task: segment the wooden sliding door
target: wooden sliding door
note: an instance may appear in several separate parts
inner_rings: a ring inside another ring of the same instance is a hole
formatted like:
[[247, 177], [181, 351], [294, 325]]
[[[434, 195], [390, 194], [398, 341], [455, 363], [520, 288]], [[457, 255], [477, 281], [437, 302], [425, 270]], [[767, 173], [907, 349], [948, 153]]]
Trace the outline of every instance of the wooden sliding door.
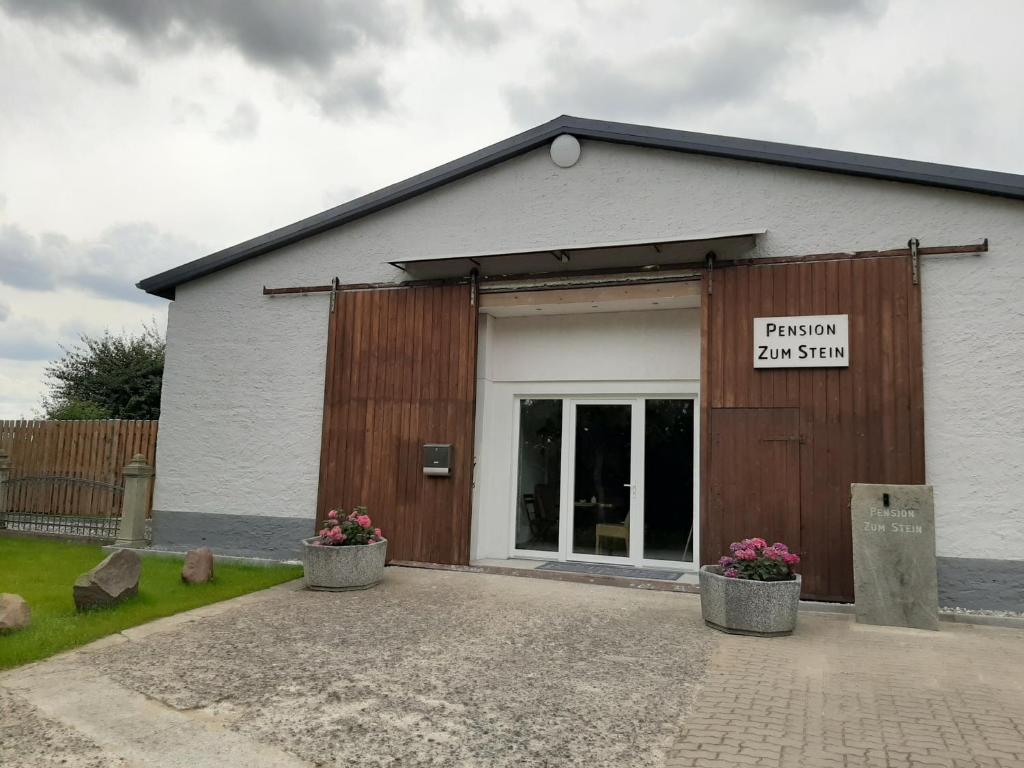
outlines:
[[[465, 565], [469, 558], [474, 421], [477, 314], [469, 285], [438, 286], [338, 292], [329, 323], [318, 511], [318, 521], [332, 508], [348, 510], [362, 503], [389, 540], [389, 559]], [[422, 446], [428, 442], [453, 445], [453, 465], [449, 477], [426, 476], [422, 470]]]
[[[703, 441], [703, 476], [702, 563], [716, 562], [731, 541], [744, 535], [783, 539], [803, 556], [804, 596], [825, 600], [849, 601], [853, 597], [850, 483], [924, 483], [925, 479], [921, 307], [920, 286], [913, 283], [910, 257], [878, 257], [715, 268], [704, 280]], [[849, 318], [849, 368], [754, 369], [753, 365], [753, 318], [758, 317], [846, 314]]]

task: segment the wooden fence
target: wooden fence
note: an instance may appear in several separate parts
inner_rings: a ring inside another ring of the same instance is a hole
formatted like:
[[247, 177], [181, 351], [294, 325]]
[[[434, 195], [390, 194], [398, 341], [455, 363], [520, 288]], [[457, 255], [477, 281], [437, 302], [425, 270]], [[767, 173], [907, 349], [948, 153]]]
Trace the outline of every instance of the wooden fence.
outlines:
[[[11, 470], [6, 512], [18, 514], [37, 514], [61, 516], [119, 516], [121, 497], [102, 485], [119, 486], [123, 484], [122, 469], [136, 453], [142, 454], [150, 465], [155, 465], [158, 421], [130, 420], [56, 421], [34, 420], [0, 420], [0, 448], [10, 456]], [[73, 480], [91, 481], [95, 484], [73, 482]], [[150, 497], [147, 513], [153, 503]]]

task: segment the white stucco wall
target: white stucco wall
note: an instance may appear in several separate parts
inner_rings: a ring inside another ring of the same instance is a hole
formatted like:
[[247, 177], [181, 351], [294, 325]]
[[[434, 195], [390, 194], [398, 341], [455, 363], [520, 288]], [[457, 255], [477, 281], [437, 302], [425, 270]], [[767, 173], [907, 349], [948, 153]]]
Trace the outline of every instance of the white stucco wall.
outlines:
[[659, 311], [621, 312], [493, 318], [486, 325], [487, 332], [480, 336], [488, 341], [486, 352], [481, 357], [485, 365], [484, 376], [487, 380], [508, 382], [525, 381], [666, 380], [699, 379], [700, 309], [678, 309]]
[[260, 287], [326, 283], [337, 274], [344, 282], [399, 279], [401, 273], [384, 263], [390, 259], [621, 240], [668, 239], [684, 233], [768, 228], [759, 249], [766, 256], [898, 247], [915, 235], [925, 245], [960, 244], [990, 237], [991, 251], [982, 257], [928, 257], [923, 264], [926, 437], [929, 480], [936, 486], [939, 554], [969, 557], [1019, 558], [1024, 544], [1024, 322], [1019, 297], [1024, 294], [1024, 203], [975, 194], [586, 141], [580, 163], [566, 170], [552, 165], [544, 148], [346, 226], [178, 288], [170, 320], [155, 509], [311, 516], [316, 495], [327, 304], [325, 297], [263, 298]]

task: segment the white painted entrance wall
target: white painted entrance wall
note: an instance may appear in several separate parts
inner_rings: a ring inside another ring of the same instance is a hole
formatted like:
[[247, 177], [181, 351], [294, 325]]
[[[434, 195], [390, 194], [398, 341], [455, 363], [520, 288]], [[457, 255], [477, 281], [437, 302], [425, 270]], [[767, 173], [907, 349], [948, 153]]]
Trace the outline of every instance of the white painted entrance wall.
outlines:
[[939, 555], [1020, 560], [1024, 547], [1024, 303], [1024, 202], [927, 187], [584, 140], [581, 160], [568, 170], [553, 166], [545, 147], [363, 219], [179, 287], [170, 312], [154, 510], [312, 518], [316, 501], [326, 342], [327, 296], [265, 298], [260, 288], [328, 283], [336, 274], [345, 282], [400, 280], [403, 273], [385, 263], [390, 259], [544, 247], [557, 243], [671, 239], [683, 232], [769, 229], [760, 240], [760, 256], [901, 247], [914, 235], [925, 245], [960, 244], [991, 238], [987, 255], [931, 257], [922, 260], [927, 475], [935, 490]]
[[665, 310], [500, 318], [481, 316], [477, 388], [476, 458], [471, 553], [473, 559], [509, 557], [511, 549], [511, 512], [514, 489], [513, 461], [517, 437], [515, 427], [516, 396], [524, 395], [557, 397], [579, 395], [690, 395], [698, 393], [700, 373], [700, 309]]

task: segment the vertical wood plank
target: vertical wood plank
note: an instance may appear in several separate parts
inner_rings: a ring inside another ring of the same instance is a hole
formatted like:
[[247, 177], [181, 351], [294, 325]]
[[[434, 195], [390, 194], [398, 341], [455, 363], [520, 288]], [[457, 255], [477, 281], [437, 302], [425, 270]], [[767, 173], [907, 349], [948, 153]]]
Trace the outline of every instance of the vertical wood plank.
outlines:
[[[914, 285], [911, 278], [907, 283], [908, 296], [907, 339], [909, 362], [910, 414], [909, 427], [911, 434], [911, 482], [917, 484], [926, 483], [925, 450], [924, 436], [925, 432], [924, 411], [923, 370], [921, 284]], [[913, 267], [908, 263], [905, 269], [910, 274]]]
[[9, 492], [9, 512], [73, 516], [117, 515], [121, 501], [112, 491], [66, 482], [60, 477], [120, 484], [122, 467], [126, 461], [116, 447], [131, 438], [137, 452], [143, 453], [154, 466], [158, 422], [109, 420], [93, 421], [0, 420], [0, 445], [12, 456], [12, 481], [24, 478], [45, 478], [27, 483], [14, 483]]
[[[475, 309], [470, 314], [468, 285], [365, 291], [344, 295], [345, 312], [338, 313], [333, 324], [334, 339], [348, 340], [348, 344], [331, 343], [325, 386], [324, 438], [322, 444], [319, 509], [324, 508], [331, 493], [351, 499], [349, 504], [364, 503], [389, 539], [389, 555], [392, 559], [460, 563], [468, 562], [475, 364]], [[420, 468], [420, 445], [428, 441], [454, 443], [455, 464], [450, 478], [426, 478]], [[338, 444], [327, 436], [339, 432], [339, 421], [344, 423], [345, 438]]]

